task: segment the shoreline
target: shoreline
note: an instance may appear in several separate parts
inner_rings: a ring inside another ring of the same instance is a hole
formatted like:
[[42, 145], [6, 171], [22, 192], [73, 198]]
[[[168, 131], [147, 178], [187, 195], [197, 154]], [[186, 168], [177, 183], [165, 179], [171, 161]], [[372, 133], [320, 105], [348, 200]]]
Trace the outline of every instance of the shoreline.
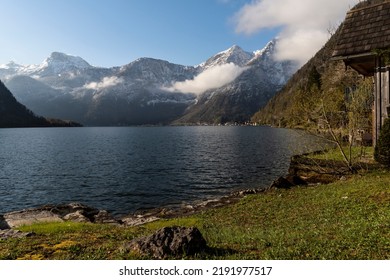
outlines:
[[132, 219], [136, 222], [140, 222], [145, 219], [165, 219], [182, 217], [192, 215], [210, 209], [218, 208], [238, 202], [247, 195], [251, 195], [264, 193], [273, 189], [290, 189], [299, 186], [312, 186], [325, 184], [329, 184], [338, 180], [343, 180], [350, 175], [349, 169], [345, 166], [343, 162], [339, 162], [324, 160], [314, 160], [307, 157], [309, 155], [323, 154], [327, 150], [319, 150], [311, 152], [295, 155], [290, 158], [290, 162], [288, 170], [286, 174], [275, 179], [269, 186], [258, 188], [252, 188], [235, 191], [227, 195], [222, 196], [192, 204], [188, 204], [178, 207], [161, 207], [136, 211], [132, 214], [121, 216], [126, 219]]
[[[66, 259], [71, 260], [88, 260], [92, 259], [109, 260], [117, 259], [126, 260], [135, 260], [154, 259], [153, 255], [145, 255], [133, 246], [148, 240], [155, 241], [159, 244], [164, 241], [169, 229], [189, 229], [196, 228], [203, 236], [209, 249], [198, 255], [192, 256], [180, 254], [167, 257], [169, 259], [263, 259], [389, 259], [388, 240], [389, 234], [386, 221], [390, 220], [390, 214], [388, 210], [390, 194], [390, 174], [387, 169], [372, 161], [372, 149], [359, 163], [364, 166], [356, 173], [342, 175], [337, 169], [332, 171], [337, 181], [331, 184], [309, 184], [305, 186], [294, 187], [285, 185], [287, 189], [273, 189], [258, 195], [248, 194], [238, 202], [227, 206], [202, 211], [196, 214], [169, 219], [163, 219], [138, 226], [127, 226], [119, 223], [111, 224], [105, 212], [74, 204], [70, 213], [68, 208], [43, 209], [40, 218], [66, 214], [67, 218], [77, 219], [81, 222], [54, 222], [34, 224], [0, 231], [0, 259], [44, 260]], [[340, 162], [340, 156], [334, 150], [322, 155], [309, 155], [305, 163], [315, 160], [321, 165], [323, 158], [329, 163]], [[282, 183], [290, 179], [285, 176], [276, 183]], [[95, 220], [85, 222], [86, 216]], [[329, 175], [322, 172], [320, 176]]]
[[146, 210], [139, 210], [131, 214], [118, 215], [118, 216], [112, 214], [106, 210], [94, 208], [84, 204], [76, 202], [61, 204], [50, 204], [8, 212], [0, 215], [0, 231], [15, 228], [24, 225], [29, 225], [34, 223], [47, 222], [63, 222], [68, 221], [113, 224], [124, 226], [136, 226], [162, 219], [168, 219], [189, 216], [206, 210], [225, 206], [237, 202], [248, 194], [256, 194], [265, 192], [271, 188], [267, 187], [268, 188], [250, 189], [236, 191], [228, 195], [213, 199], [206, 200], [195, 204], [188, 204], [178, 207], [166, 207], [154, 208]]
[[267, 187], [256, 188], [240, 190], [214, 199], [210, 199], [192, 204], [187, 204], [177, 207], [160, 207], [136, 211], [132, 213], [121, 215], [114, 215], [103, 209], [98, 209], [79, 203], [73, 203], [53, 205], [44, 205], [37, 207], [8, 212], [0, 215], [0, 230], [12, 228], [25, 224], [30, 224], [38, 222], [60, 222], [69, 221], [116, 224], [123, 226], [136, 226], [162, 219], [168, 219], [188, 216], [212, 209], [217, 208], [236, 203], [246, 196], [250, 195], [263, 193], [273, 189], [289, 189], [296, 186], [300, 186], [322, 184], [327, 184], [343, 178], [347, 173], [339, 162], [337, 167], [333, 161], [329, 168], [329, 162], [322, 160], [311, 160], [306, 155], [322, 153], [324, 151], [317, 151], [315, 152], [292, 156], [287, 174], [274, 180], [272, 184]]

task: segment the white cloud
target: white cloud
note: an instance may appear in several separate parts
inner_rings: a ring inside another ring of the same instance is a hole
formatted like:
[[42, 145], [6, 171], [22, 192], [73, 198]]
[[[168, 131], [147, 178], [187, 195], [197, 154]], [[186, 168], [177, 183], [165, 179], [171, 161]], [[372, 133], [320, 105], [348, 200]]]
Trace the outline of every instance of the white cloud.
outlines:
[[113, 77], [105, 77], [99, 82], [92, 82], [88, 84], [84, 85], [84, 88], [96, 90], [99, 90], [105, 88], [114, 86], [119, 84], [123, 82], [123, 78], [119, 78], [115, 76], [111, 76]]
[[163, 89], [170, 91], [174, 91], [178, 92], [200, 94], [210, 89], [213, 89], [221, 87], [233, 81], [245, 71], [249, 67], [242, 67], [238, 66], [233, 63], [229, 63], [227, 64], [219, 65], [209, 68], [201, 73], [193, 79], [175, 83], [170, 87]]
[[279, 36], [279, 45], [277, 48], [277, 59], [290, 59], [295, 60], [303, 64], [317, 52], [326, 42], [329, 37], [328, 29], [332, 26], [337, 26], [344, 18], [347, 11], [360, 0], [256, 0], [251, 3], [247, 4], [238, 11], [234, 18], [236, 28], [236, 32], [251, 35], [264, 29], [281, 28]]

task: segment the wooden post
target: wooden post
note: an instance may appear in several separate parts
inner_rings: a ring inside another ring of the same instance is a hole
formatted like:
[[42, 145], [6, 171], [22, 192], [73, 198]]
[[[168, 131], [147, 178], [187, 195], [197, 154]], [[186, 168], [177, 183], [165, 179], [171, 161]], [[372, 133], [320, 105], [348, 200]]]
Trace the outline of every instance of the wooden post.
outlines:
[[382, 85], [381, 78], [382, 78], [381, 73], [381, 60], [379, 56], [378, 56], [375, 63], [376, 65], [375, 74], [375, 88], [374, 109], [373, 130], [373, 145], [376, 146], [379, 134], [381, 123], [380, 119], [381, 119], [380, 107], [381, 99], [381, 83]]
[[374, 113], [373, 126], [374, 124], [373, 131], [373, 145], [375, 146], [377, 142], [381, 129], [384, 123], [385, 119], [389, 117], [390, 105], [390, 66], [384, 67], [381, 66], [381, 60], [379, 57], [375, 75], [375, 92]]
[[383, 126], [385, 119], [389, 117], [389, 113], [388, 110], [390, 103], [390, 66], [386, 66], [383, 72], [383, 76], [382, 95], [383, 93], [382, 100], [383, 98], [382, 107], [382, 121], [381, 125]]

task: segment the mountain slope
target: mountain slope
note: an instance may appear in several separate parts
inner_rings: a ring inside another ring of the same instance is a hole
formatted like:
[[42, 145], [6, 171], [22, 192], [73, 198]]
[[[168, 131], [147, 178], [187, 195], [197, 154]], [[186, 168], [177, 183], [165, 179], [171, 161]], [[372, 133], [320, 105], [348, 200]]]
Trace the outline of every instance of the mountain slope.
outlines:
[[[295, 69], [291, 62], [277, 62], [272, 58], [276, 41], [271, 41], [262, 51], [247, 52], [236, 46], [219, 53], [197, 66], [184, 66], [153, 58], [141, 58], [120, 67], [102, 68], [92, 66], [82, 58], [55, 52], [40, 64], [23, 66], [15, 63], [0, 65], [0, 77], [14, 94], [17, 99], [38, 114], [55, 118], [72, 119], [87, 125], [124, 125], [169, 124], [179, 119], [179, 123], [196, 123], [200, 122], [217, 123], [229, 121], [245, 122], [261, 106], [282, 86]], [[211, 89], [204, 91], [201, 95], [173, 88], [175, 84], [195, 80], [201, 75], [205, 76], [217, 69], [227, 65], [243, 74], [238, 77], [234, 76]]]
[[343, 61], [333, 61], [330, 59], [340, 31], [340, 27], [318, 53], [296, 72], [281, 90], [269, 101], [265, 107], [260, 110], [252, 117], [252, 121], [258, 123], [284, 127], [316, 128], [321, 126], [322, 105], [327, 110], [341, 113], [345, 111], [345, 92], [348, 88], [355, 87], [364, 81], [354, 70], [345, 67]]
[[41, 126], [46, 126], [47, 124], [46, 119], [42, 118], [36, 116], [24, 106], [22, 104], [18, 103], [12, 94], [5, 86], [1, 81], [0, 84], [0, 127], [18, 127]]
[[[239, 77], [232, 82], [218, 89], [208, 91], [198, 97], [197, 103], [189, 108], [184, 116], [175, 123], [216, 123], [236, 122], [243, 123], [249, 121], [251, 117], [259, 108], [263, 107], [286, 82], [296, 70], [296, 64], [290, 61], [279, 62], [274, 59], [275, 48], [278, 41], [273, 40], [262, 50], [257, 52], [251, 56], [245, 57], [246, 63], [242, 65], [248, 68]], [[240, 49], [237, 52], [242, 53]]]
[[0, 78], [6, 79], [6, 84], [15, 95], [17, 99], [37, 113], [54, 118], [73, 119], [88, 125], [131, 125], [154, 124], [167, 124], [182, 114], [189, 104], [194, 101], [194, 96], [189, 94], [166, 92], [161, 89], [162, 85], [167, 85], [179, 80], [189, 79], [199, 72], [195, 68], [178, 65], [156, 59], [142, 58], [121, 67], [103, 68], [93, 67], [81, 58], [59, 53], [53, 53], [39, 65], [30, 65], [24, 66], [13, 63], [0, 66]]
[[18, 102], [12, 94], [5, 86], [0, 80], [0, 128], [17, 127], [38, 127], [61, 126], [73, 126], [77, 125], [76, 123], [60, 121], [61, 120], [49, 120], [42, 117], [38, 117], [23, 105]]

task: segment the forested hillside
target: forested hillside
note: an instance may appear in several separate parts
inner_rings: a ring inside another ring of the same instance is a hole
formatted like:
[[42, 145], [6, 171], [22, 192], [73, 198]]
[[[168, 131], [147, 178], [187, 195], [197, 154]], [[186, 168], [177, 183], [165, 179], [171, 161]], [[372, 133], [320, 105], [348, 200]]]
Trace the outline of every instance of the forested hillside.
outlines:
[[37, 116], [23, 105], [18, 102], [12, 94], [5, 86], [0, 80], [0, 127], [39, 127], [62, 126], [77, 126], [78, 124], [71, 122], [50, 119], [46, 119], [42, 117]]
[[[340, 29], [340, 27], [330, 38], [323, 48], [299, 70], [293, 76], [287, 83], [285, 87], [263, 108], [252, 117], [253, 122], [275, 126], [311, 129], [320, 129], [324, 127], [324, 123], [326, 119], [331, 119], [333, 126], [338, 128], [347, 126], [348, 118], [348, 102], [358, 88], [363, 88], [366, 92], [371, 90], [372, 83], [371, 79], [365, 79], [355, 71], [346, 67], [342, 61], [332, 61], [331, 57]], [[367, 123], [365, 126], [370, 127]], [[369, 110], [364, 113], [367, 114]]]

